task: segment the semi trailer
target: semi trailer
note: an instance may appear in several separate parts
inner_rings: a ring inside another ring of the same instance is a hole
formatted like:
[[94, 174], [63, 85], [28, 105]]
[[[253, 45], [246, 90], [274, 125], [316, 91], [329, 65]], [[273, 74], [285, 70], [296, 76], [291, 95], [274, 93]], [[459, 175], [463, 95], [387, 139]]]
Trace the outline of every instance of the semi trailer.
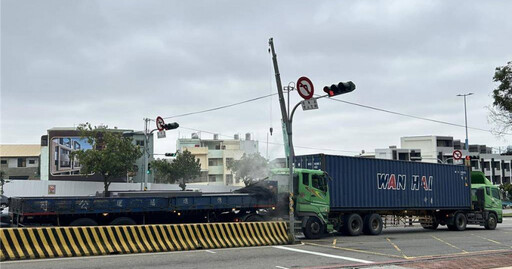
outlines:
[[[419, 222], [424, 229], [435, 229], [440, 225], [445, 225], [451, 230], [465, 230], [467, 225], [479, 225], [491, 230], [495, 229], [498, 223], [502, 223], [502, 207], [498, 187], [493, 185], [481, 172], [471, 172], [469, 167], [458, 165], [440, 164], [318, 154], [295, 157], [294, 179], [296, 188], [295, 193], [295, 211], [306, 238], [318, 238], [326, 232], [338, 231], [348, 235], [356, 236], [360, 234], [377, 235], [381, 233], [384, 226], [396, 224], [410, 225]], [[283, 178], [287, 177], [287, 168], [280, 171]]]
[[13, 226], [85, 226], [108, 225], [125, 225], [175, 223], [227, 222], [246, 221], [262, 221], [276, 209], [276, 195], [272, 194], [277, 191], [271, 182], [267, 181], [259, 184], [259, 188], [251, 188], [247, 191], [228, 193], [204, 193], [196, 191], [118, 191], [111, 192], [111, 197], [93, 196], [31, 197], [11, 197], [9, 212]]
[[[377, 235], [388, 225], [411, 225], [418, 222], [424, 229], [435, 229], [440, 225], [445, 225], [452, 230], [464, 230], [467, 225], [479, 225], [492, 230], [502, 221], [502, 207], [498, 189], [479, 172], [471, 172], [466, 166], [425, 163], [317, 154], [295, 157], [293, 201], [296, 221], [307, 238], [318, 238], [326, 233], [337, 231], [353, 236], [362, 234]], [[85, 197], [12, 197], [9, 210], [14, 226], [48, 225], [69, 226], [96, 225], [126, 225], [160, 223], [173, 223], [258, 221], [287, 218], [289, 208], [288, 203], [290, 194], [288, 184], [290, 177], [288, 168], [273, 169], [268, 179], [241, 189], [234, 193], [206, 193], [186, 191], [160, 192], [114, 192], [112, 197], [89, 196]]]

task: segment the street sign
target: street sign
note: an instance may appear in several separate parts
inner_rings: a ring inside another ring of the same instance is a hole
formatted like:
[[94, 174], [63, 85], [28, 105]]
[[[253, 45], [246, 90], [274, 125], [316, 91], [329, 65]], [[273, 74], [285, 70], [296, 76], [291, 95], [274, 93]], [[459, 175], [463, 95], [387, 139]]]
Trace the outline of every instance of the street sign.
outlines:
[[165, 130], [161, 130], [163, 131], [158, 131], [157, 133], [157, 137], [160, 138], [164, 138], [166, 137], [166, 133]]
[[455, 160], [461, 160], [462, 158], [462, 152], [459, 150], [454, 150], [452, 155]]
[[310, 99], [313, 96], [314, 92], [314, 88], [313, 84], [309, 78], [305, 77], [300, 77], [297, 82], [297, 89], [300, 96], [306, 100]]
[[163, 131], [164, 129], [165, 122], [164, 121], [162, 117], [158, 116], [156, 119], [156, 126], [159, 131]]
[[318, 109], [318, 106], [317, 99], [308, 99], [310, 100], [305, 100], [301, 102], [302, 104], [302, 108], [305, 112], [305, 110], [309, 110]]

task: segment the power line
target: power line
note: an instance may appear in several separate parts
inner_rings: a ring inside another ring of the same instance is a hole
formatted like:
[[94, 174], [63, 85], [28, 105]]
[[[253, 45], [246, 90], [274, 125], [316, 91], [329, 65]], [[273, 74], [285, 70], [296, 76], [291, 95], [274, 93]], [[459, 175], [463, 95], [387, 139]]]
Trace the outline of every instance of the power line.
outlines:
[[[448, 122], [432, 119], [417, 116], [388, 110], [370, 106], [356, 103], [342, 100], [334, 98], [330, 98], [328, 99], [332, 100], [352, 105], [361, 107], [378, 111], [397, 115], [428, 121], [443, 124], [448, 125], [465, 128], [465, 126], [463, 125]], [[493, 131], [474, 127], [469, 127], [468, 125], [468, 129], [470, 129], [488, 132], [492, 132]]]
[[197, 114], [214, 111], [243, 104], [266, 98], [278, 94], [276, 93], [273, 94], [271, 94], [254, 98], [239, 102], [231, 104], [213, 108], [195, 112], [193, 112], [182, 114], [166, 117], [162, 118], [164, 119], [167, 119], [186, 116]]
[[[341, 150], [337, 149], [331, 149], [319, 148], [300, 146], [294, 145], [295, 148], [310, 149], [314, 150], [327, 151], [343, 152], [348, 153], [355, 153], [357, 154], [361, 152], [356, 151]], [[233, 136], [225, 135], [219, 133], [208, 131], [192, 128], [184, 127], [180, 126], [180, 129], [185, 129], [194, 131], [198, 132], [202, 132], [212, 134], [217, 134], [220, 136], [227, 137], [231, 138]], [[281, 146], [285, 146], [282, 143], [268, 142], [268, 144], [276, 145]]]
[[[351, 105], [369, 109], [381, 112], [412, 118], [436, 123], [458, 127], [465, 128], [464, 125], [452, 123], [444, 121], [427, 118], [408, 114], [393, 111], [376, 107], [371, 106], [342, 100], [334, 98], [328, 98], [331, 100], [344, 103]], [[214, 111], [235, 106], [259, 100], [273, 96], [278, 93], [274, 93], [250, 99], [235, 103], [217, 107], [199, 111], [181, 114], [165, 117], [163, 118], [166, 119], [188, 116], [198, 114]], [[476, 130], [481, 131], [493, 133], [491, 130], [468, 126], [468, 129]], [[506, 135], [511, 135], [510, 133], [506, 133]], [[319, 96], [318, 94], [314, 96]]]

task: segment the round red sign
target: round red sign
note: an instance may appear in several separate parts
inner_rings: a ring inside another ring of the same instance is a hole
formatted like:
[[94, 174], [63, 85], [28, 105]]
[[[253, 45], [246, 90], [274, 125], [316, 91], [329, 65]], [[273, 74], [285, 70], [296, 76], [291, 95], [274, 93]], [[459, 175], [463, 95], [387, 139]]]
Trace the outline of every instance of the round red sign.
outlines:
[[462, 157], [462, 152], [459, 150], [455, 150], [452, 155], [455, 160], [460, 160]]
[[305, 77], [300, 77], [297, 82], [297, 89], [300, 96], [306, 100], [310, 99], [313, 96], [314, 92], [314, 88], [313, 84], [309, 78]]

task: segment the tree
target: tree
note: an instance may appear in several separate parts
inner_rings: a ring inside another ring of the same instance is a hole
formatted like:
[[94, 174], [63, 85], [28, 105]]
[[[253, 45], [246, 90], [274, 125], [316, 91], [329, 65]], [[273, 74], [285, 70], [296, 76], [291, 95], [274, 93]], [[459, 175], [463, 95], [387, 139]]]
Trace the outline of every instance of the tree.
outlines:
[[152, 160], [151, 164], [155, 172], [155, 182], [158, 183], [166, 183], [171, 184], [176, 182], [177, 178], [176, 179], [176, 174], [174, 173], [172, 163], [167, 161], [167, 160], [158, 159], [153, 161]]
[[493, 91], [493, 106], [490, 110], [490, 120], [496, 124], [495, 132], [500, 135], [512, 129], [512, 61], [509, 61], [506, 66], [496, 67], [495, 73], [492, 81], [499, 83], [498, 87]]
[[190, 151], [186, 150], [185, 151], [176, 155], [176, 159], [171, 163], [171, 172], [174, 174], [170, 177], [172, 178], [181, 180], [179, 185], [184, 191], [186, 188], [186, 184], [189, 180], [199, 176], [201, 172], [201, 168], [199, 159], [197, 159], [192, 155]]
[[227, 164], [227, 168], [231, 170], [237, 180], [242, 180], [246, 186], [251, 184], [254, 180], [261, 179], [268, 177], [269, 171], [269, 165], [267, 160], [258, 153], [250, 154], [245, 154], [245, 152], [240, 160], [235, 160]]
[[126, 177], [127, 173], [134, 171], [134, 164], [138, 158], [142, 157], [142, 152], [140, 148], [132, 143], [132, 139], [127, 137], [123, 137], [119, 131], [113, 130], [108, 130], [106, 126], [96, 127], [92, 128], [88, 123], [78, 127], [81, 137], [87, 139], [88, 143], [92, 146], [92, 149], [74, 151], [71, 156], [72, 158], [76, 157], [82, 166], [79, 173], [87, 175], [96, 173], [103, 176], [105, 196], [108, 197], [109, 195], [108, 189], [113, 179]]
[[506, 183], [499, 186], [499, 187], [504, 193], [505, 194], [504, 197], [505, 198], [509, 200], [512, 200], [512, 184], [510, 183]]

